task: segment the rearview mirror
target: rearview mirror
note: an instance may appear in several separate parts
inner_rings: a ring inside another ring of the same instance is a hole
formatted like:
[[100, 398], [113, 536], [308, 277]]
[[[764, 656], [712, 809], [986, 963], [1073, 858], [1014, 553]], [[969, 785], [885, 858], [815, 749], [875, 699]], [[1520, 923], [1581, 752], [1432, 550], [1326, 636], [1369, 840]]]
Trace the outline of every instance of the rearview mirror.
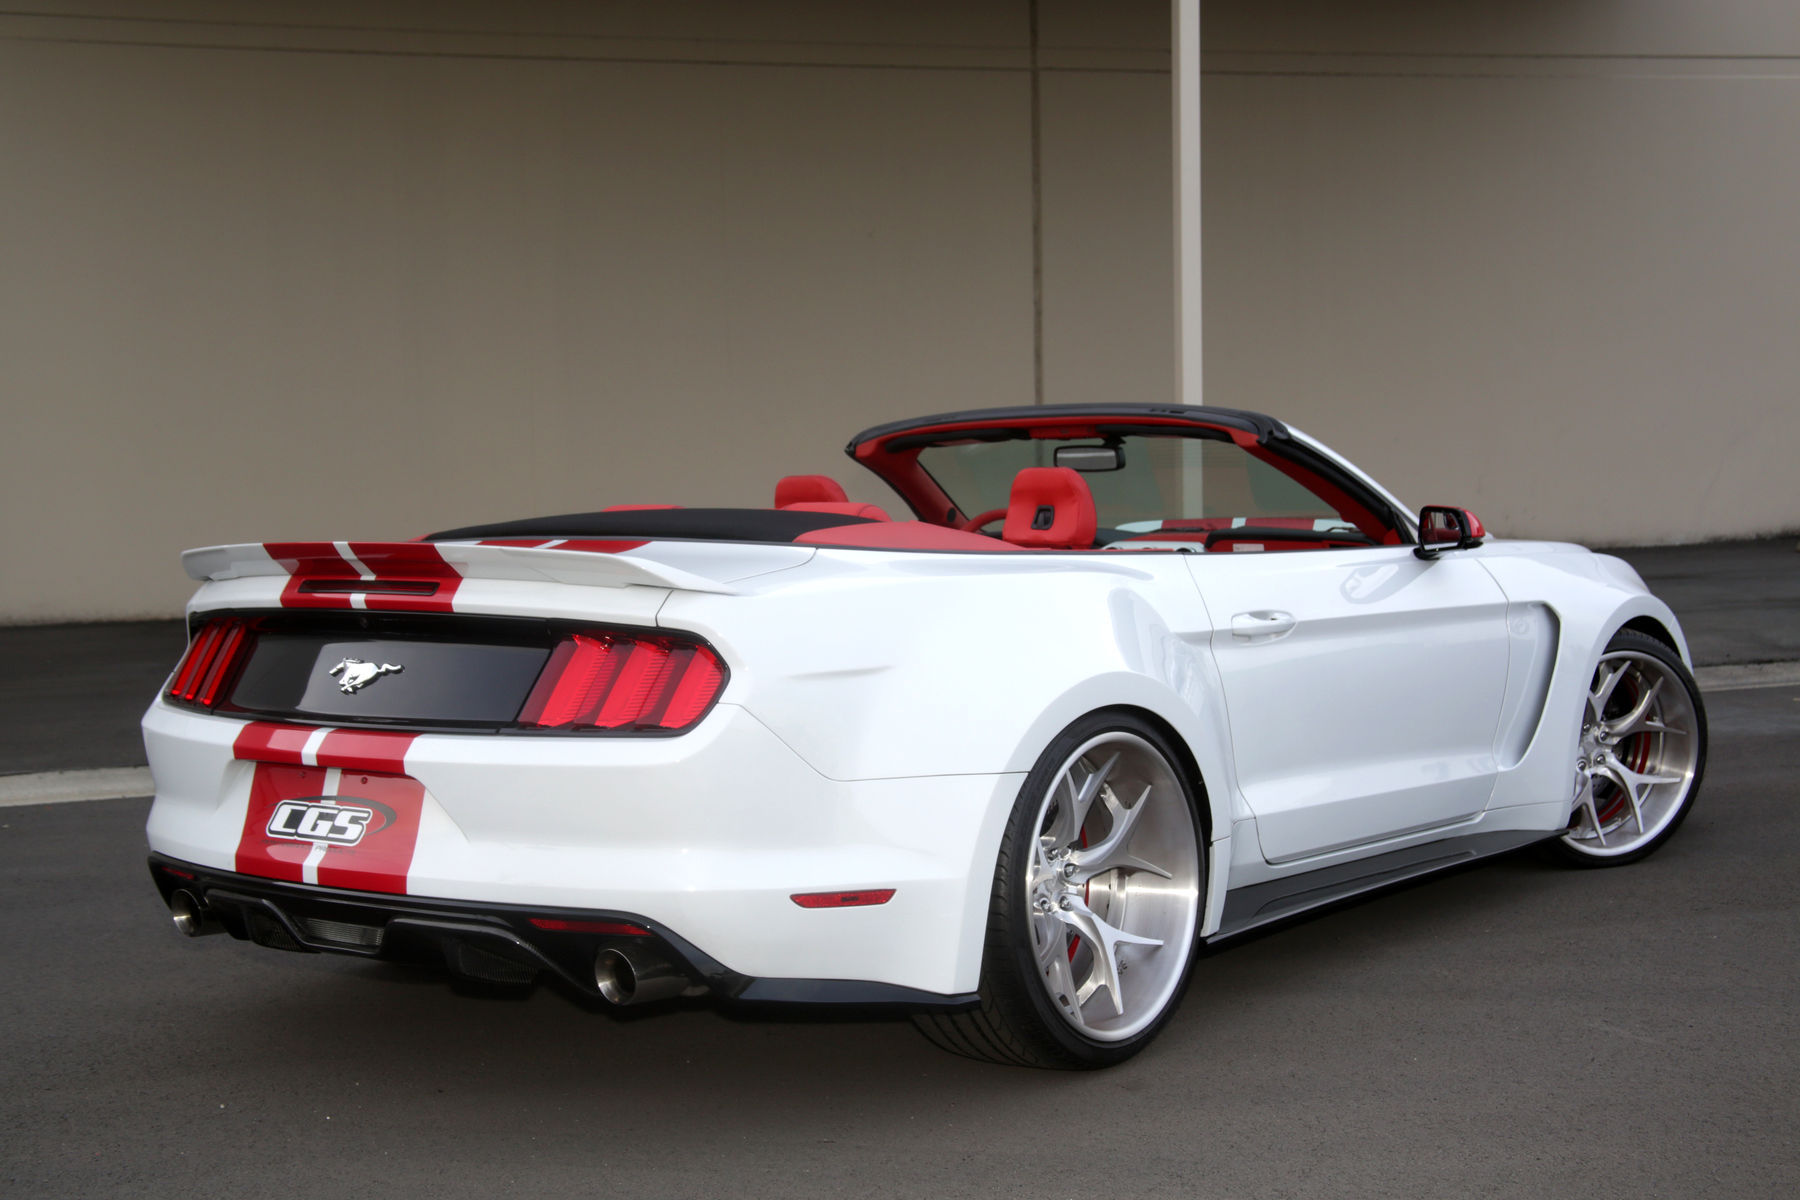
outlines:
[[1109, 472], [1121, 469], [1124, 465], [1122, 452], [1117, 446], [1059, 446], [1054, 450], [1053, 461], [1055, 466], [1070, 468], [1083, 473]]
[[1444, 551], [1474, 548], [1482, 545], [1485, 538], [1485, 530], [1479, 519], [1469, 510], [1448, 506], [1429, 505], [1421, 508], [1419, 520], [1419, 544], [1415, 549], [1415, 554], [1422, 559], [1433, 559]]

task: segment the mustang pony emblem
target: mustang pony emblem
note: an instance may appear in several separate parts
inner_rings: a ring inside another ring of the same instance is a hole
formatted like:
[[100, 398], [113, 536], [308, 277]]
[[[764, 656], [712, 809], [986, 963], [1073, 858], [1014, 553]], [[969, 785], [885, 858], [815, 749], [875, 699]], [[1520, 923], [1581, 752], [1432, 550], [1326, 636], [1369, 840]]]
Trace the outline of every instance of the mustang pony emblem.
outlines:
[[354, 693], [383, 674], [397, 673], [403, 670], [403, 666], [394, 664], [377, 664], [350, 657], [342, 660], [327, 673], [332, 676], [341, 676], [339, 690], [346, 694]]

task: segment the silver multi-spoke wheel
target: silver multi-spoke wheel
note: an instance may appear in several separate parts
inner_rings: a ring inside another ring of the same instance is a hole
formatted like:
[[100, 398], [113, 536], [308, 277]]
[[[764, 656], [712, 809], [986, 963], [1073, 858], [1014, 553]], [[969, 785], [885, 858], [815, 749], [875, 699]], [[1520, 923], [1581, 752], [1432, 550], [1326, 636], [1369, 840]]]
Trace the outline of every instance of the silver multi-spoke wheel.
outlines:
[[1570, 825], [1560, 844], [1577, 856], [1591, 860], [1622, 860], [1641, 856], [1661, 840], [1684, 815], [1698, 782], [1705, 754], [1705, 722], [1692, 677], [1669, 650], [1641, 635], [1622, 633], [1596, 664], [1584, 710], [1574, 782], [1574, 801]]
[[1132, 1038], [1162, 1015], [1184, 976], [1197, 918], [1200, 874], [1198, 838], [1186, 796], [1168, 761], [1141, 736], [1114, 730], [1091, 739], [1066, 759], [1038, 809], [1036, 850], [1023, 879], [1038, 978], [1057, 1013], [1081, 1034], [1103, 1042]]
[[1205, 877], [1201, 786], [1171, 735], [1134, 713], [1101, 711], [1077, 720], [1054, 739], [1026, 777], [1009, 816], [994, 873], [977, 1008], [914, 1017], [922, 1032], [945, 1049], [991, 1061], [1043, 1067], [1092, 1068], [1122, 1062], [1154, 1038], [1177, 1006], [1195, 955]]

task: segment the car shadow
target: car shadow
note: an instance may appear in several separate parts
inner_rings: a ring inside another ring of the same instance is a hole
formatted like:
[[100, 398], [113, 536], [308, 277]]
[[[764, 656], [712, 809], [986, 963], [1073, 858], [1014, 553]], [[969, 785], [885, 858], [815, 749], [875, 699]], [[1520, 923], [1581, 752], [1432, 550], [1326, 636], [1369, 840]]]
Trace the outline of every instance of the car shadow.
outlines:
[[[585, 1068], [603, 1071], [610, 1085], [653, 1078], [661, 1088], [682, 1088], [682, 1077], [667, 1075], [668, 1066], [702, 1055], [715, 1073], [692, 1081], [699, 1089], [718, 1087], [722, 1077], [762, 1078], [814, 1071], [841, 1081], [881, 1079], [900, 1066], [961, 1089], [978, 1077], [985, 1088], [1042, 1087], [1047, 1076], [1075, 1081], [1098, 1078], [994, 1067], [947, 1055], [913, 1032], [906, 1013], [890, 1008], [806, 1007], [728, 1003], [701, 996], [618, 1008], [547, 978], [531, 986], [461, 982], [430, 966], [294, 955], [293, 969], [281, 971], [292, 986], [279, 998], [245, 997], [255, 1014], [244, 1013], [258, 1040], [273, 1039], [278, 1051], [287, 1030], [306, 1027], [298, 1013], [372, 1009], [403, 1017], [366, 1034], [343, 1034], [339, 1049], [349, 1059], [404, 1076], [437, 1037], [504, 1048], [504, 1065], [492, 1081], [564, 1078]], [[1321, 914], [1305, 916], [1203, 953], [1180, 1009], [1153, 1048], [1107, 1077], [1153, 1063], [1202, 1068], [1221, 1043], [1254, 1038], [1263, 1021], [1255, 1014], [1292, 993], [1315, 991], [1351, 974], [1367, 975], [1376, 959], [1411, 953], [1434, 959], [1442, 946], [1461, 953], [1496, 927], [1517, 923], [1527, 938], [1537, 919], [1562, 911], [1571, 874], [1519, 853], [1352, 901]]]

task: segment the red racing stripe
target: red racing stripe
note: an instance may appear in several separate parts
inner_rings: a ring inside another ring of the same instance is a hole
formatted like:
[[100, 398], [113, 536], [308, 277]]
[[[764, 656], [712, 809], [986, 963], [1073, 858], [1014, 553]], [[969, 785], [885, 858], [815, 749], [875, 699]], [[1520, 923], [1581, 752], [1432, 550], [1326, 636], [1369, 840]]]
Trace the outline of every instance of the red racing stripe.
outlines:
[[356, 578], [358, 574], [338, 553], [331, 542], [278, 542], [263, 544], [263, 549], [291, 575], [303, 572], [315, 577]]
[[[477, 545], [583, 551], [593, 553], [621, 553], [649, 544], [648, 540], [612, 539], [586, 539], [502, 538], [480, 540]], [[636, 506], [650, 508], [669, 506]]]
[[302, 748], [315, 731], [313, 727], [286, 725], [269, 722], [254, 722], [244, 727], [235, 740], [233, 749], [234, 759], [295, 765], [302, 765]]
[[323, 727], [280, 724], [273, 722], [253, 722], [242, 729], [235, 740], [233, 751], [235, 759], [291, 765], [308, 765], [403, 774], [405, 755], [418, 734], [386, 731], [349, 729], [323, 729], [324, 735], [314, 754], [315, 763], [304, 762], [303, 750], [308, 741], [321, 732]]
[[324, 771], [259, 762], [254, 770], [244, 824], [235, 857], [234, 869], [240, 873], [293, 882], [302, 882], [305, 860], [313, 847], [309, 842], [273, 839], [266, 835], [266, 827], [275, 809], [282, 801], [317, 795], [323, 787]]
[[[404, 895], [418, 834], [425, 795], [424, 784], [404, 774], [404, 757], [417, 735], [384, 731], [331, 729], [323, 731], [314, 756], [317, 765], [303, 763], [302, 747], [321, 732], [320, 728], [260, 722], [246, 726], [234, 743], [234, 756], [256, 762], [235, 862], [236, 871], [267, 878]], [[341, 845], [270, 833], [270, 821], [285, 801], [308, 802], [329, 812], [338, 807], [363, 808], [374, 812], [357, 844]], [[327, 794], [334, 772], [337, 767], [335, 788]]]
[[300, 589], [303, 583], [310, 580], [333, 579], [357, 579], [358, 574], [330, 542], [279, 542], [263, 544], [265, 551], [288, 572], [290, 577], [283, 590], [281, 603], [284, 608], [319, 608], [346, 609], [352, 607], [350, 594], [346, 592], [314, 594], [303, 593]]
[[[419, 781], [392, 773], [343, 771], [260, 762], [256, 765], [234, 867], [239, 873], [280, 880], [403, 895], [417, 841], [426, 789]], [[366, 810], [367, 820], [357, 844], [343, 845], [272, 834], [269, 828], [279, 806], [293, 800], [330, 814], [341, 808]]]
[[359, 843], [353, 846], [329, 846], [315, 868], [318, 885], [404, 895], [407, 891], [407, 880], [419, 833], [425, 789], [418, 781], [402, 775], [343, 771], [336, 795], [346, 805], [357, 805], [360, 800], [380, 814]]
[[649, 544], [647, 540], [616, 540], [570, 539], [553, 546], [545, 547], [551, 549], [616, 554], [635, 549]]
[[[416, 542], [284, 542], [263, 544], [265, 551], [289, 573], [280, 598], [283, 608], [428, 612], [451, 612], [463, 577], [454, 565], [445, 560], [436, 543]], [[650, 544], [646, 539], [522, 539], [486, 539], [481, 545], [554, 549], [603, 554], [620, 554]], [[371, 585], [365, 590], [354, 585], [365, 581]]]
[[375, 610], [452, 612], [452, 600], [462, 580], [460, 573], [445, 560], [435, 544], [405, 542], [400, 543], [350, 543], [350, 552], [380, 580], [413, 581], [435, 581], [438, 586], [432, 595], [367, 593], [364, 607]]
[[335, 730], [327, 735], [319, 750], [317, 758], [320, 766], [337, 767], [353, 770], [403, 774], [405, 756], [417, 734], [382, 731], [350, 730]]
[[[280, 601], [285, 608], [453, 612], [453, 598], [463, 578], [433, 544], [416, 542], [392, 543], [373, 542], [343, 543], [349, 558], [333, 542], [264, 543], [264, 550], [290, 574]], [[386, 583], [418, 585], [418, 590], [359, 590], [348, 584], [365, 579]]]

